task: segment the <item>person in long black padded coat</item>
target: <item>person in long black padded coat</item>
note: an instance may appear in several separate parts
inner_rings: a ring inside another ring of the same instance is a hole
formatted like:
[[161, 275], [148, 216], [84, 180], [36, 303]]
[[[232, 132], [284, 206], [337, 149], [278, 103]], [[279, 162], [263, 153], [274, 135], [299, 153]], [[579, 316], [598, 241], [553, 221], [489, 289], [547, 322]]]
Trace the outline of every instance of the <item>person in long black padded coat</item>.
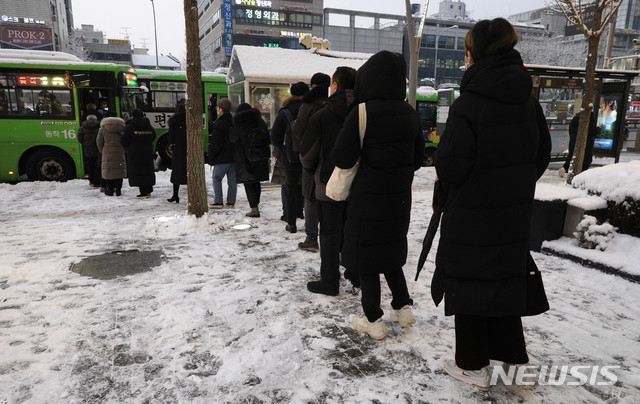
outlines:
[[[391, 318], [404, 326], [415, 322], [410, 307], [412, 303], [402, 268], [407, 259], [407, 233], [409, 225], [412, 197], [411, 188], [415, 170], [421, 167], [424, 150], [424, 142], [418, 115], [415, 109], [405, 101], [406, 91], [405, 83], [406, 63], [401, 55], [387, 51], [382, 51], [372, 56], [357, 72], [354, 92], [355, 102], [337, 138], [330, 158], [338, 168], [351, 168], [360, 157], [360, 165], [352, 185], [347, 205], [347, 219], [345, 224], [342, 256], [344, 267], [359, 272], [364, 316], [353, 317], [353, 325], [356, 330], [367, 333], [375, 339], [384, 338], [388, 332], [382, 319], [383, 311], [380, 307], [380, 274], [384, 274], [393, 296]], [[358, 103], [365, 103], [367, 112], [366, 132], [362, 148], [360, 144]]]
[[155, 131], [151, 125], [149, 120], [141, 109], [134, 109], [133, 114], [133, 118], [127, 121], [121, 140], [122, 145], [124, 146], [126, 151], [128, 182], [131, 187], [139, 187], [140, 193], [136, 198], [143, 199], [149, 198], [155, 184], [155, 171], [154, 162], [155, 152], [153, 147], [153, 143], [155, 138]]
[[451, 376], [482, 389], [490, 388], [488, 366], [491, 359], [513, 364], [525, 364], [528, 360], [520, 316], [527, 314], [527, 277], [534, 264], [529, 252], [530, 222], [536, 182], [549, 164], [551, 143], [549, 133], [541, 107], [532, 96], [532, 80], [514, 46], [518, 40], [517, 32], [505, 18], [479, 21], [466, 35], [465, 44], [467, 69], [462, 79], [460, 95], [450, 108], [445, 130], [439, 143], [436, 164], [437, 177], [447, 191], [442, 217], [435, 272], [431, 287], [436, 305], [444, 297], [446, 315], [455, 315], [456, 347], [455, 360], [445, 361], [444, 368]]
[[175, 108], [175, 114], [171, 116], [168, 122], [169, 127], [168, 138], [169, 143], [173, 145], [173, 150], [170, 181], [173, 185], [173, 196], [166, 201], [179, 203], [179, 191], [180, 185], [185, 185], [188, 183], [187, 174], [187, 137], [186, 112], [184, 104], [178, 104]]

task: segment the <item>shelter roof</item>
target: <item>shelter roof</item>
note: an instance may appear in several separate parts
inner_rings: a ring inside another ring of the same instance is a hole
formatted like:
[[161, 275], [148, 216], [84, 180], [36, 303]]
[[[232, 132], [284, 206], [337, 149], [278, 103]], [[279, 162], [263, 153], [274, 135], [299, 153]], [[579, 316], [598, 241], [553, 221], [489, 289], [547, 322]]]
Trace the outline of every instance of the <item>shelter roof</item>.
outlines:
[[227, 81], [232, 84], [246, 80], [252, 80], [284, 82], [310, 81], [314, 73], [321, 72], [331, 76], [339, 66], [346, 66], [357, 69], [368, 60], [371, 54], [333, 51], [318, 49], [297, 49], [271, 48], [235, 45], [233, 49]]

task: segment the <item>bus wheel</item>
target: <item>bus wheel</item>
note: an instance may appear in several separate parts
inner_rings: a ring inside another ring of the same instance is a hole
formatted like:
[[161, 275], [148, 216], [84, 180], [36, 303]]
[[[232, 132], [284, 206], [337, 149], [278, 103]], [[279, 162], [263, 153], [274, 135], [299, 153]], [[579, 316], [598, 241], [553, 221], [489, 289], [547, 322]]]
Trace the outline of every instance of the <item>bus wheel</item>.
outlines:
[[162, 164], [165, 166], [171, 167], [173, 152], [173, 144], [168, 143], [168, 136], [164, 135], [166, 136], [161, 137], [157, 145], [157, 151], [162, 160]]
[[27, 175], [30, 180], [45, 181], [65, 181], [74, 178], [75, 174], [74, 166], [72, 160], [62, 152], [54, 149], [41, 149], [32, 154], [27, 161]]
[[432, 166], [435, 164], [436, 150], [437, 149], [431, 148], [427, 148], [429, 149], [425, 149], [424, 159], [423, 164], [423, 166]]

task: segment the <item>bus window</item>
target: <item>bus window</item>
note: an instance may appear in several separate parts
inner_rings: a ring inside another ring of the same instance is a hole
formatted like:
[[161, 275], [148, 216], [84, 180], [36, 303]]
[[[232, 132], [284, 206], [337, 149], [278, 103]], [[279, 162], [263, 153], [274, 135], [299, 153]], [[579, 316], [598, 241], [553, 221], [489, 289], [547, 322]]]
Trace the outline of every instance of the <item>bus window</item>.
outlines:
[[436, 106], [434, 103], [418, 102], [418, 111], [422, 127], [431, 127], [435, 126], [436, 122]]
[[37, 102], [35, 111], [37, 115], [41, 116], [62, 117], [67, 117], [72, 118], [74, 117], [70, 90], [56, 90], [42, 89], [37, 94]]
[[439, 139], [436, 135], [436, 102], [417, 101], [417, 112], [418, 112], [425, 142], [434, 143], [438, 143]]
[[0, 114], [5, 115], [9, 114], [9, 104], [8, 95], [4, 88], [0, 88]]
[[152, 94], [152, 104], [154, 110], [161, 110], [172, 111], [175, 109], [175, 105], [180, 101], [184, 101], [186, 98], [186, 93], [182, 92], [176, 92], [154, 91]]

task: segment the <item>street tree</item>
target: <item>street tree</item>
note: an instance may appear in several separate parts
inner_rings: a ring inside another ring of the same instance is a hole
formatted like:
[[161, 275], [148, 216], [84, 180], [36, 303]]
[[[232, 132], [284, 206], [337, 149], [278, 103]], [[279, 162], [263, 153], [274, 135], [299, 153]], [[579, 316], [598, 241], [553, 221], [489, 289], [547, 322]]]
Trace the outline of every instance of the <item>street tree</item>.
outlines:
[[202, 102], [203, 96], [201, 82], [201, 62], [198, 29], [198, 24], [192, 23], [198, 20], [198, 13], [197, 0], [184, 0], [184, 9], [186, 32], [187, 58], [186, 62], [187, 82], [186, 120], [187, 126], [187, 165], [188, 187], [188, 213], [201, 218], [208, 210], [204, 166], [204, 151], [202, 129], [203, 109]]
[[567, 183], [571, 183], [572, 179], [581, 172], [583, 163], [588, 131], [589, 121], [592, 115], [595, 84], [595, 73], [597, 61], [599, 41], [608, 24], [616, 14], [623, 0], [554, 0], [556, 10], [562, 12], [570, 24], [579, 28], [584, 35], [588, 43], [583, 92], [581, 109], [587, 112], [581, 115], [573, 157], [567, 177]]

